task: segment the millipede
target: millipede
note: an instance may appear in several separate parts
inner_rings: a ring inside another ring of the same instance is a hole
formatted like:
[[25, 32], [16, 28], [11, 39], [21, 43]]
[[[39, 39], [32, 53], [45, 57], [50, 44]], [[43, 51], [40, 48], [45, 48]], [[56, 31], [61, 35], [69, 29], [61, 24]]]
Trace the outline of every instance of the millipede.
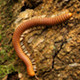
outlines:
[[35, 76], [35, 70], [34, 72], [33, 67], [30, 59], [29, 58], [22, 49], [20, 43], [20, 37], [25, 30], [30, 28], [34, 26], [38, 26], [39, 24], [39, 26], [44, 25], [54, 25], [59, 24], [69, 19], [72, 15], [72, 12], [71, 14], [68, 10], [67, 12], [64, 13], [64, 12], [56, 16], [52, 17], [36, 18], [34, 18], [30, 20], [24, 22], [18, 26], [14, 32], [12, 40], [13, 45], [16, 52], [19, 57], [25, 64], [27, 69], [27, 73], [31, 76]]

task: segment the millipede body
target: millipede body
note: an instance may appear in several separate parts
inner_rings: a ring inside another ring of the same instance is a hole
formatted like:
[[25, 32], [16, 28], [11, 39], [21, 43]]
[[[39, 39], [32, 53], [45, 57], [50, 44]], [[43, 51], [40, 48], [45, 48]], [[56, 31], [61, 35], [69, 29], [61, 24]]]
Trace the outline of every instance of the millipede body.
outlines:
[[43, 18], [35, 18], [31, 20], [29, 20], [23, 23], [17, 28], [16, 29], [13, 35], [13, 37], [12, 42], [15, 50], [20, 59], [24, 62], [27, 68], [27, 73], [31, 76], [35, 76], [35, 71], [34, 73], [33, 67], [31, 61], [27, 55], [22, 51], [20, 43], [20, 37], [21, 35], [25, 30], [34, 26], [43, 25], [53, 25], [61, 23], [69, 19], [72, 15], [72, 13], [68, 12], [64, 13], [63, 13], [57, 16], [50, 18], [45, 18], [47, 17]]

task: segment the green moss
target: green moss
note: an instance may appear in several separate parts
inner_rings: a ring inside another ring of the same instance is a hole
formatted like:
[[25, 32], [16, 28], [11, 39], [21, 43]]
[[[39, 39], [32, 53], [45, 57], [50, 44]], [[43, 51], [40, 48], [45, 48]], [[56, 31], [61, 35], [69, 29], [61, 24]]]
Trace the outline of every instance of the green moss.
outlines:
[[2, 29], [2, 25], [0, 25], [0, 29]]
[[2, 49], [0, 52], [0, 56], [2, 54], [5, 54], [5, 50]]
[[8, 65], [0, 65], [0, 78], [2, 78], [8, 74], [15, 71], [15, 69], [13, 65], [14, 64], [10, 64]]
[[1, 44], [0, 48], [1, 46], [0, 55], [0, 80], [2, 80], [3, 77], [8, 74], [15, 71], [15, 66], [14, 68], [13, 63], [15, 59], [15, 54], [14, 53], [16, 52], [13, 52], [13, 49], [11, 41], [12, 39], [12, 34], [13, 32], [11, 26], [12, 21], [16, 18], [13, 16], [13, 8], [15, 3], [13, 2], [15, 1], [9, 0], [1, 0], [0, 3], [0, 9], [1, 7], [0, 12], [1, 12], [0, 17], [1, 17], [0, 20], [1, 18], [0, 27], [0, 38]]
[[53, 48], [54, 49], [56, 50], [56, 47], [54, 45]]
[[0, 33], [0, 42], [2, 39], [2, 35]]

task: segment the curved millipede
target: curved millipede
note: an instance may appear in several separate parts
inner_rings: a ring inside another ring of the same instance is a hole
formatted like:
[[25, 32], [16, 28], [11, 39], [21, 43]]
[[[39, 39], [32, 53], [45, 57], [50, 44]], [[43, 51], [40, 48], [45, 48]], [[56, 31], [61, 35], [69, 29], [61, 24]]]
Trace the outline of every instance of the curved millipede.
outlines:
[[27, 68], [27, 71], [30, 76], [35, 76], [35, 72], [34, 72], [32, 64], [28, 56], [22, 51], [20, 43], [20, 37], [21, 35], [25, 30], [34, 26], [41, 25], [53, 25], [58, 24], [67, 20], [72, 16], [72, 13], [68, 12], [64, 13], [63, 13], [55, 17], [49, 18], [36, 18], [35, 20], [35, 18], [31, 20], [29, 20], [21, 24], [15, 31], [13, 35], [13, 37], [12, 42], [15, 50], [20, 59], [22, 59], [22, 60], [25, 64]]

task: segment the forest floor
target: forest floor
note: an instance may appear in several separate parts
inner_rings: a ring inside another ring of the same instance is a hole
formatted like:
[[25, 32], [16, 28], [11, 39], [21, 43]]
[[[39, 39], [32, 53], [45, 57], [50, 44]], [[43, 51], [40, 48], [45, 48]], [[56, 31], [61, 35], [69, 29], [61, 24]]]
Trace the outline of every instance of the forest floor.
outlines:
[[39, 2], [35, 1], [37, 0], [33, 0], [34, 2], [34, 4], [32, 4], [33, 2], [31, 2], [32, 0], [23, 0], [1, 0], [0, 3], [0, 80], [37, 80], [35, 79], [37, 78], [28, 76], [26, 69], [26, 67], [22, 61], [22, 60], [19, 59], [12, 45], [12, 36], [15, 29], [19, 24], [26, 20], [30, 19], [34, 17], [42, 16], [43, 18], [44, 16], [51, 17], [54, 13], [56, 16], [56, 14], [64, 12], [67, 10], [69, 10], [73, 15], [70, 19], [65, 22], [58, 25], [52, 26], [41, 26], [35, 27], [28, 29], [26, 34], [23, 40], [24, 46], [25, 46], [27, 50], [27, 54], [28, 54], [31, 60], [34, 65], [33, 66], [36, 72], [36, 74], [39, 80], [80, 80], [80, 0], [43, 0], [38, 0]]

